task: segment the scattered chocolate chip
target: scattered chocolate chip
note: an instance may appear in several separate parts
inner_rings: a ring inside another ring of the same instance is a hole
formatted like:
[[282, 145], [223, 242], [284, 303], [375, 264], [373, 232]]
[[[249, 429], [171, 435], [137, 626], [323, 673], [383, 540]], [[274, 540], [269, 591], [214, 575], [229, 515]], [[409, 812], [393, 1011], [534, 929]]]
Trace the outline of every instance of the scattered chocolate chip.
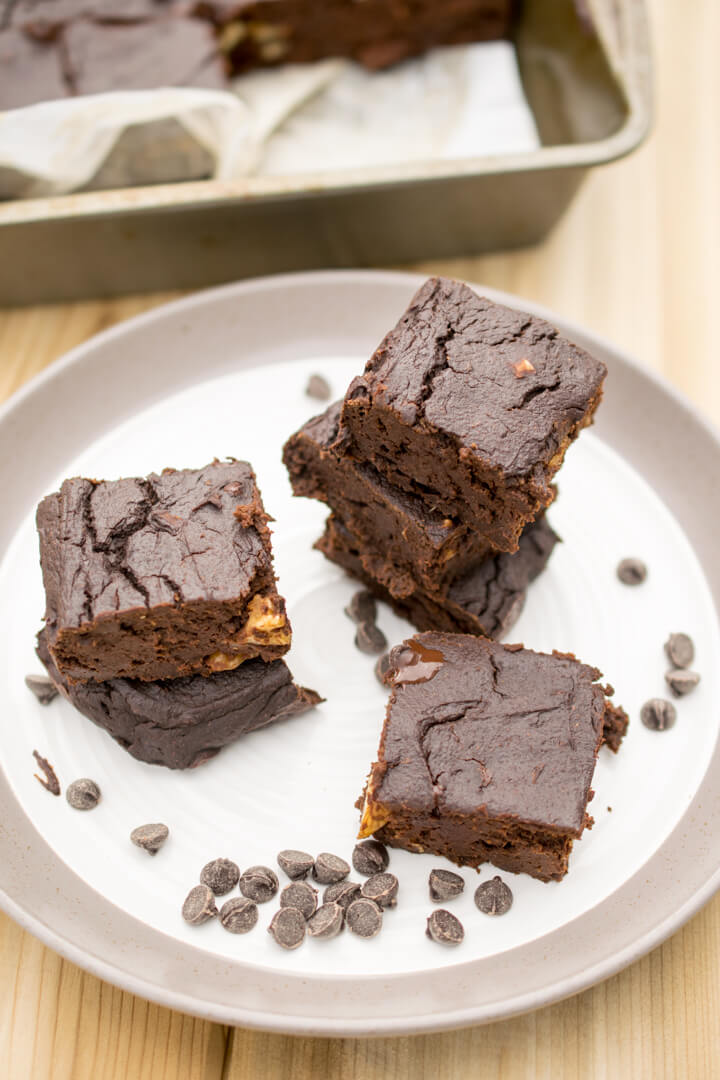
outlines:
[[267, 931], [272, 935], [277, 944], [286, 949], [291, 950], [300, 946], [304, 940], [306, 929], [306, 922], [303, 914], [300, 910], [290, 907], [281, 907], [274, 915]]
[[513, 895], [511, 890], [499, 876], [495, 876], [490, 880], [479, 885], [474, 894], [475, 904], [482, 913], [489, 915], [502, 915], [509, 911], [513, 902]]
[[464, 940], [464, 929], [461, 922], [451, 913], [444, 909], [436, 909], [427, 920], [426, 934], [431, 940], [444, 945], [458, 945]]
[[304, 879], [313, 868], [314, 862], [312, 855], [295, 849], [285, 849], [278, 854], [277, 859], [278, 864], [288, 877], [294, 880]]
[[62, 793], [59, 781], [51, 764], [34, 749], [33, 755], [41, 771], [45, 774], [43, 778], [34, 773], [35, 777], [44, 788], [53, 795], [58, 796]]
[[314, 863], [312, 873], [313, 878], [321, 884], [332, 884], [340, 881], [346, 878], [350, 872], [350, 866], [346, 861], [335, 855], [325, 852], [317, 856]]
[[90, 810], [96, 807], [101, 798], [101, 792], [99, 787], [92, 779], [82, 778], [71, 783], [66, 790], [66, 799], [70, 806], [78, 810]]
[[305, 392], [307, 396], [323, 401], [329, 401], [332, 391], [328, 382], [322, 375], [316, 374], [312, 374], [308, 381]]
[[641, 722], [649, 729], [655, 731], [661, 731], [671, 728], [676, 723], [677, 713], [675, 706], [665, 699], [656, 698], [648, 700], [641, 708]]
[[199, 875], [201, 883], [211, 889], [215, 895], [225, 895], [237, 885], [240, 875], [239, 865], [228, 859], [218, 858], [206, 864]]
[[385, 678], [391, 666], [390, 661], [390, 652], [388, 651], [379, 657], [374, 667], [374, 671], [377, 679], [383, 686], [387, 685]]
[[197, 885], [189, 891], [182, 908], [182, 916], [185, 921], [193, 925], [201, 925], [218, 914], [213, 893], [206, 885]]
[[668, 685], [675, 696], [680, 697], [686, 695], [696, 687], [700, 680], [700, 675], [696, 672], [685, 669], [675, 669], [665, 674], [665, 679]]
[[132, 843], [146, 851], [151, 855], [155, 855], [168, 838], [169, 830], [167, 826], [161, 823], [155, 824], [148, 824], [137, 827], [131, 832], [130, 837]]
[[693, 642], [689, 635], [682, 633], [672, 633], [665, 643], [664, 648], [668, 658], [675, 669], [681, 669], [688, 668], [693, 661], [695, 653]]
[[647, 568], [644, 562], [637, 558], [625, 558], [617, 565], [617, 576], [622, 583], [628, 585], [637, 585], [642, 583], [646, 580], [647, 574]]
[[350, 931], [363, 938], [373, 938], [379, 933], [382, 927], [383, 918], [381, 909], [371, 900], [361, 898], [350, 904], [345, 914], [346, 925]]
[[317, 890], [304, 881], [298, 881], [290, 884], [283, 889], [280, 894], [280, 906], [296, 908], [302, 912], [305, 919], [310, 919], [317, 909]]
[[228, 931], [235, 934], [243, 934], [249, 932], [256, 924], [258, 920], [258, 907], [253, 901], [244, 897], [233, 897], [224, 903], [219, 912], [219, 920], [222, 926]]
[[252, 866], [242, 873], [239, 880], [239, 887], [242, 894], [255, 902], [262, 903], [269, 901], [277, 893], [279, 886], [278, 878], [272, 869], [264, 866]]
[[434, 869], [430, 872], [428, 882], [430, 899], [434, 902], [445, 902], [454, 898], [461, 894], [464, 889], [464, 880], [459, 874], [442, 869]]
[[359, 625], [366, 623], [375, 623], [377, 616], [377, 605], [374, 596], [367, 590], [358, 590], [353, 595], [349, 603], [344, 610], [351, 620]]
[[390, 873], [377, 873], [368, 878], [361, 886], [361, 894], [363, 898], [371, 900], [383, 908], [396, 906], [399, 883], [397, 877]]
[[363, 622], [358, 627], [355, 637], [355, 645], [362, 652], [371, 655], [382, 653], [387, 647], [388, 642], [386, 636], [374, 622]]
[[357, 844], [353, 850], [352, 863], [355, 870], [362, 875], [367, 876], [382, 872], [387, 869], [389, 862], [389, 855], [385, 846], [377, 840], [370, 839]]
[[325, 903], [312, 916], [308, 921], [307, 931], [310, 936], [321, 939], [330, 939], [335, 937], [342, 931], [345, 915], [343, 908], [338, 903]]
[[345, 911], [351, 903], [360, 898], [361, 892], [361, 887], [359, 883], [346, 880], [327, 886], [323, 894], [323, 903], [326, 904], [336, 903]]
[[47, 705], [58, 696], [58, 691], [48, 676], [30, 674], [25, 677], [25, 683], [34, 695], [41, 705]]

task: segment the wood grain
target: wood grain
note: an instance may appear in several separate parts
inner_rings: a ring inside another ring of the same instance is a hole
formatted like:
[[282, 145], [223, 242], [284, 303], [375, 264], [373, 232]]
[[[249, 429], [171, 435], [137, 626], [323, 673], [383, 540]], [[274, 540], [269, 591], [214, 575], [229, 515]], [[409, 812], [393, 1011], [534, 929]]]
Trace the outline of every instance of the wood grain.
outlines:
[[[60, 958], [0, 915], [0, 1075], [11, 1080], [106, 1080], [307, 1080], [324, 1077], [364, 1080], [463, 1080], [480, 1077], [490, 1080], [655, 1080], [711, 1078], [720, 1076], [720, 897], [662, 946], [616, 977], [563, 1003], [506, 1022], [441, 1035], [394, 1039], [335, 1040], [288, 1038], [225, 1028], [170, 1012], [118, 991]], [[689, 5], [653, 0], [651, 6], [656, 42], [658, 120], [652, 139], [632, 158], [593, 173], [555, 233], [540, 247], [525, 252], [418, 265], [414, 269], [452, 274], [533, 298], [613, 339], [671, 379], [711, 417], [720, 422], [720, 369], [715, 352], [715, 299], [720, 291], [720, 66], [715, 62], [720, 34], [720, 5], [714, 0], [695, 0]], [[0, 312], [0, 400], [51, 361], [99, 330], [168, 299], [168, 295]]]

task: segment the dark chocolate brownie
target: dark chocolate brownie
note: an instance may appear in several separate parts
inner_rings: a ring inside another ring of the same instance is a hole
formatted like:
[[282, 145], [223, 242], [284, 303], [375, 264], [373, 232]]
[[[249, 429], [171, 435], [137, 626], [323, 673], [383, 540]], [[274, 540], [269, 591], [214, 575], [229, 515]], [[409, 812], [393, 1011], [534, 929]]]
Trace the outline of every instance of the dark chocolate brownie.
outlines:
[[363, 548], [339, 519], [332, 514], [323, 535], [314, 545], [328, 558], [362, 581], [375, 595], [384, 600], [402, 617], [407, 618], [417, 629], [468, 633], [497, 638], [504, 636], [517, 620], [523, 608], [528, 586], [546, 566], [558, 537], [544, 518], [526, 527], [517, 552], [489, 555], [453, 580], [443, 598], [425, 591], [411, 581], [408, 589], [406, 575], [399, 575], [393, 565]]
[[212, 27], [200, 20], [169, 16], [162, 19], [127, 25], [106, 25], [82, 19], [68, 25], [61, 38], [66, 74], [74, 93], [82, 95], [117, 90], [133, 90], [201, 84], [210, 89], [225, 89], [227, 84], [224, 62], [218, 52]]
[[55, 685], [78, 710], [105, 730], [136, 759], [174, 769], [190, 768], [203, 763], [240, 736], [265, 725], [303, 713], [323, 700], [315, 692], [295, 685], [283, 659], [265, 663], [258, 659], [249, 660], [233, 671], [221, 672], [209, 677], [195, 676], [149, 683], [131, 679], [116, 679], [101, 683], [71, 684], [59, 674], [47, 647], [46, 634], [43, 630], [38, 637], [37, 652]]
[[250, 464], [232, 460], [213, 463], [199, 470], [169, 470], [145, 478], [100, 482], [78, 478], [64, 481], [60, 491], [43, 499], [36, 514], [46, 602], [48, 645], [60, 673], [71, 681], [103, 680], [124, 677], [152, 680], [232, 669], [255, 655], [271, 661], [288, 651], [291, 635], [283, 599], [277, 594], [266, 515]]
[[428, 633], [415, 636], [392, 651], [387, 679], [392, 687], [377, 762], [373, 764], [364, 795], [360, 837], [374, 836], [384, 844], [444, 856], [457, 864], [477, 867], [486, 860], [505, 870], [526, 873], [543, 881], [560, 880], [566, 873], [572, 844], [592, 822], [585, 809], [593, 794], [591, 784], [609, 710], [616, 719], [620, 711], [607, 701], [613, 689], [599, 685], [600, 672], [567, 654], [543, 654], [464, 635]]
[[589, 423], [600, 400], [606, 366], [563, 337], [548, 322], [484, 299], [460, 282], [435, 277], [424, 284], [395, 328], [388, 334], [367, 365], [364, 374], [352, 381], [344, 399], [337, 449], [375, 467], [392, 484], [418, 495], [441, 513], [474, 527], [496, 550], [515, 551], [523, 527], [549, 505], [553, 497], [552, 480], [572, 439]]
[[221, 28], [221, 42], [230, 57], [234, 72], [238, 73], [260, 65], [309, 62], [328, 57], [347, 57], [371, 69], [384, 68], [436, 46], [498, 39], [508, 35], [516, 0], [415, 0], [412, 4], [389, 2], [385, 0], [324, 0], [323, 4], [314, 0], [199, 0], [196, 11], [214, 19]]
[[69, 90], [64, 80], [59, 54], [54, 46], [34, 41], [18, 30], [8, 29], [0, 33], [0, 110], [8, 110], [31, 105], [44, 101], [68, 96]]
[[450, 582], [491, 552], [487, 542], [468, 526], [457, 522], [434, 510], [419, 496], [393, 487], [372, 467], [330, 449], [337, 439], [341, 402], [336, 402], [321, 415], [309, 421], [287, 441], [282, 454], [295, 494], [325, 501], [353, 535], [364, 553], [377, 552], [395, 569], [391, 579], [383, 578], [384, 584], [397, 596], [409, 595], [418, 585], [424, 590], [444, 595]]

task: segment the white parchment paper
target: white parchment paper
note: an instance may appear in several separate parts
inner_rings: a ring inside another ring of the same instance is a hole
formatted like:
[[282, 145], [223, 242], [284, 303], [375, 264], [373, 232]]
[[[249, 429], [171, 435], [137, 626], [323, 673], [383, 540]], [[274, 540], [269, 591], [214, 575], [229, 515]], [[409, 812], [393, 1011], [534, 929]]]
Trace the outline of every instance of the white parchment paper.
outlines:
[[[13, 173], [13, 193], [28, 197], [66, 193], [87, 186], [127, 130], [174, 118], [183, 137], [210, 153], [216, 178], [228, 180], [251, 174], [284, 175], [425, 160], [450, 159], [534, 150], [540, 144], [533, 118], [523, 94], [514, 48], [505, 41], [438, 49], [384, 72], [371, 73], [348, 61], [336, 60], [257, 71], [234, 81], [232, 92], [177, 88], [149, 91], [117, 92], [49, 102], [0, 113], [0, 195], [3, 169]], [[146, 169], [142, 161], [132, 160], [132, 183], [154, 181], [152, 156], [148, 154]], [[147, 137], [137, 152], [147, 154]]]

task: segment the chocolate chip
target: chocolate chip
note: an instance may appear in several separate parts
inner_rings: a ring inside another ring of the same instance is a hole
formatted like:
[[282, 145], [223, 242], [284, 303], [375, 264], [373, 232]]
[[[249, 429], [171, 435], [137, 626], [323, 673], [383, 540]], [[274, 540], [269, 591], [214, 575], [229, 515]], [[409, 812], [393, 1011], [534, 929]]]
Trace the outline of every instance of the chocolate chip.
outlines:
[[385, 871], [389, 863], [389, 855], [385, 846], [377, 840], [371, 839], [357, 844], [353, 850], [352, 863], [355, 870], [362, 875], [368, 876]]
[[219, 912], [219, 921], [224, 928], [231, 933], [242, 934], [249, 932], [256, 924], [258, 920], [258, 907], [252, 900], [242, 897], [233, 897], [224, 903]]
[[242, 873], [239, 880], [239, 887], [242, 894], [253, 901], [261, 903], [269, 901], [277, 893], [279, 886], [278, 878], [272, 869], [264, 866], [252, 866]]
[[327, 886], [323, 894], [323, 904], [337, 903], [344, 910], [361, 895], [361, 887], [359, 883], [346, 880]]
[[312, 869], [314, 862], [312, 855], [295, 849], [285, 849], [278, 854], [277, 859], [278, 864], [288, 877], [294, 880], [304, 879]]
[[445, 902], [454, 898], [461, 894], [464, 889], [464, 880], [459, 874], [442, 869], [434, 869], [430, 872], [428, 882], [430, 899], [434, 902]]
[[218, 914], [213, 893], [206, 885], [200, 884], [191, 889], [184, 902], [182, 909], [182, 916], [185, 921], [193, 925], [201, 925]]
[[239, 866], [232, 861], [224, 858], [218, 858], [206, 864], [199, 875], [201, 883], [210, 888], [215, 895], [224, 895], [232, 890], [238, 882], [240, 875]]
[[58, 691], [48, 676], [30, 674], [25, 677], [25, 683], [34, 695], [41, 705], [47, 705], [58, 696]]
[[355, 637], [355, 644], [361, 652], [371, 655], [382, 653], [387, 647], [388, 642], [384, 632], [372, 622], [363, 622], [358, 627]]
[[675, 696], [680, 697], [686, 695], [696, 687], [700, 680], [700, 675], [696, 672], [685, 669], [675, 669], [665, 674], [665, 679], [668, 685]]
[[340, 881], [346, 878], [350, 872], [350, 866], [346, 861], [337, 856], [327, 852], [319, 854], [314, 863], [312, 874], [313, 878], [321, 884], [332, 884]]
[[625, 558], [617, 565], [617, 576], [622, 583], [628, 585], [637, 585], [642, 583], [646, 580], [647, 574], [647, 568], [644, 562], [637, 558]]
[[664, 648], [667, 656], [674, 668], [679, 669], [688, 668], [693, 661], [695, 653], [693, 641], [686, 633], [672, 633], [665, 643]]
[[475, 904], [482, 913], [489, 915], [502, 915], [509, 911], [513, 902], [513, 895], [511, 890], [498, 875], [490, 880], [479, 885], [474, 894]]
[[381, 909], [371, 900], [361, 898], [350, 904], [345, 914], [346, 925], [351, 932], [363, 938], [373, 938], [379, 933], [382, 927], [383, 918]]
[[307, 383], [305, 392], [307, 396], [323, 401], [329, 401], [332, 391], [328, 382], [322, 375], [316, 374], [312, 374]]
[[283, 889], [280, 894], [280, 906], [296, 908], [302, 912], [305, 919], [309, 919], [315, 912], [317, 908], [317, 901], [318, 891], [305, 882], [299, 881], [290, 884]]
[[39, 767], [44, 774], [44, 778], [37, 775], [33, 774], [42, 786], [49, 792], [55, 796], [59, 796], [61, 792], [60, 784], [53, 767], [48, 760], [43, 757], [34, 749], [33, 755]]
[[377, 873], [368, 878], [361, 886], [361, 894], [363, 898], [371, 900], [383, 908], [396, 906], [399, 883], [397, 877], [390, 873]]
[[655, 731], [662, 731], [673, 727], [676, 721], [677, 715], [675, 705], [664, 699], [657, 698], [648, 700], [641, 708], [641, 722], [649, 729]]
[[458, 945], [464, 940], [464, 929], [461, 922], [451, 913], [443, 908], [433, 911], [427, 921], [426, 934], [431, 940], [444, 945]]
[[66, 799], [70, 806], [79, 810], [90, 810], [96, 807], [101, 798], [101, 792], [99, 787], [92, 779], [82, 778], [71, 783], [66, 790]]
[[281, 907], [275, 914], [267, 930], [273, 937], [277, 944], [286, 949], [291, 950], [300, 946], [304, 940], [306, 929], [306, 924], [304, 916], [300, 910], [290, 907]]
[[326, 903], [321, 906], [310, 919], [306, 930], [310, 936], [321, 939], [330, 939], [335, 937], [342, 931], [345, 915], [342, 907], [336, 903]]
[[377, 607], [375, 597], [367, 590], [358, 590], [353, 595], [349, 603], [344, 610], [351, 620], [360, 625], [364, 623], [375, 623], [377, 616]]
[[382, 654], [374, 665], [374, 670], [376, 677], [381, 684], [381, 685], [386, 686], [386, 676], [391, 667], [390, 658], [391, 654], [389, 651]]
[[151, 855], [155, 855], [168, 838], [169, 830], [167, 826], [161, 823], [155, 824], [148, 824], [137, 827], [131, 832], [130, 837], [132, 843], [146, 851]]

